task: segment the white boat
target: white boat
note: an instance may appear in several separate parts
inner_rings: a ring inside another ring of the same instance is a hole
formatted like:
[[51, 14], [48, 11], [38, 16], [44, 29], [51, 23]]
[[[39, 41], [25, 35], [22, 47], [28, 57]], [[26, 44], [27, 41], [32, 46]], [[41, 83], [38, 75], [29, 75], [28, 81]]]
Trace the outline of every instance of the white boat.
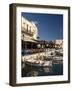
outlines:
[[34, 62], [32, 61], [33, 62], [29, 61], [25, 61], [25, 64], [32, 66], [36, 66], [43, 67], [51, 67], [52, 65], [52, 60], [47, 61], [45, 60], [34, 60]]

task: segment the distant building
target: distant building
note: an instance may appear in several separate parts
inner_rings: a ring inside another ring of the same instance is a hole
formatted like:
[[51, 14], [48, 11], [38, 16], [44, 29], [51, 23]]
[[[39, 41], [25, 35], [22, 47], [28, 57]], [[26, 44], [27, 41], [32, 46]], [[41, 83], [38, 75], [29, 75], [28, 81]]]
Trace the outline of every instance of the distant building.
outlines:
[[55, 43], [55, 47], [58, 48], [63, 48], [63, 40], [59, 39], [54, 41]]

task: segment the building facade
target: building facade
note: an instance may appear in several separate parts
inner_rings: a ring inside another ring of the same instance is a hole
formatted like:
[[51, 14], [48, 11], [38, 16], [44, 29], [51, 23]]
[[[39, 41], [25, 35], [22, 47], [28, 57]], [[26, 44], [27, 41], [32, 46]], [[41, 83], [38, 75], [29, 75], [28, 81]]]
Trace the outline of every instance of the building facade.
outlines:
[[22, 38], [21, 36], [22, 40], [26, 41], [30, 41], [37, 40], [38, 35], [38, 31], [37, 27], [34, 22], [28, 21], [26, 18], [22, 17], [21, 21], [22, 25], [21, 23], [22, 27], [21, 25]]
[[32, 20], [32, 22], [23, 17], [21, 19], [21, 34], [22, 46], [22, 50], [28, 50], [26, 49], [30, 50], [28, 49], [33, 49], [37, 48], [37, 44], [38, 30], [36, 25]]
[[57, 40], [55, 40], [55, 47], [58, 48], [63, 48], [63, 40], [59, 39]]

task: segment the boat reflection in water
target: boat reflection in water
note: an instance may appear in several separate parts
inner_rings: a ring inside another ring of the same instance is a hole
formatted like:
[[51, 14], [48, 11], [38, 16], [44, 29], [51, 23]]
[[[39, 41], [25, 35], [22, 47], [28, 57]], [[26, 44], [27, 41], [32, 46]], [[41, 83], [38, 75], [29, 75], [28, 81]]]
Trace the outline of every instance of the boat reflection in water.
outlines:
[[42, 55], [41, 59], [39, 58], [38, 60], [38, 58], [34, 60], [30, 59], [28, 60], [24, 60], [26, 61], [22, 62], [22, 77], [26, 77], [37, 76], [47, 76], [51, 75], [49, 76], [54, 75], [63, 75], [63, 57], [62, 53], [60, 53], [62, 54], [58, 53], [58, 51], [53, 52], [55, 53], [54, 57], [53, 55], [46, 57], [48, 56], [44, 56], [44, 58]]
[[37, 67], [25, 65], [25, 68], [22, 68], [22, 77], [24, 77], [29, 76], [27, 77], [32, 76], [42, 76], [55, 75], [63, 75], [63, 64], [62, 63], [60, 64], [53, 64], [52, 67], [38, 67], [37, 65]]

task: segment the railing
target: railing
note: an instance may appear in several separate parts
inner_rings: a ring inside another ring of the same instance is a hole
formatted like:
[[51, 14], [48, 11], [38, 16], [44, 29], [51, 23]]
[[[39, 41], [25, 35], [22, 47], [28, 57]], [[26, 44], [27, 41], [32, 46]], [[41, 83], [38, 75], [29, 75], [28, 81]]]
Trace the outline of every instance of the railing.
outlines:
[[27, 34], [31, 36], [33, 36], [34, 32], [27, 30], [26, 29], [22, 27], [22, 32]]

